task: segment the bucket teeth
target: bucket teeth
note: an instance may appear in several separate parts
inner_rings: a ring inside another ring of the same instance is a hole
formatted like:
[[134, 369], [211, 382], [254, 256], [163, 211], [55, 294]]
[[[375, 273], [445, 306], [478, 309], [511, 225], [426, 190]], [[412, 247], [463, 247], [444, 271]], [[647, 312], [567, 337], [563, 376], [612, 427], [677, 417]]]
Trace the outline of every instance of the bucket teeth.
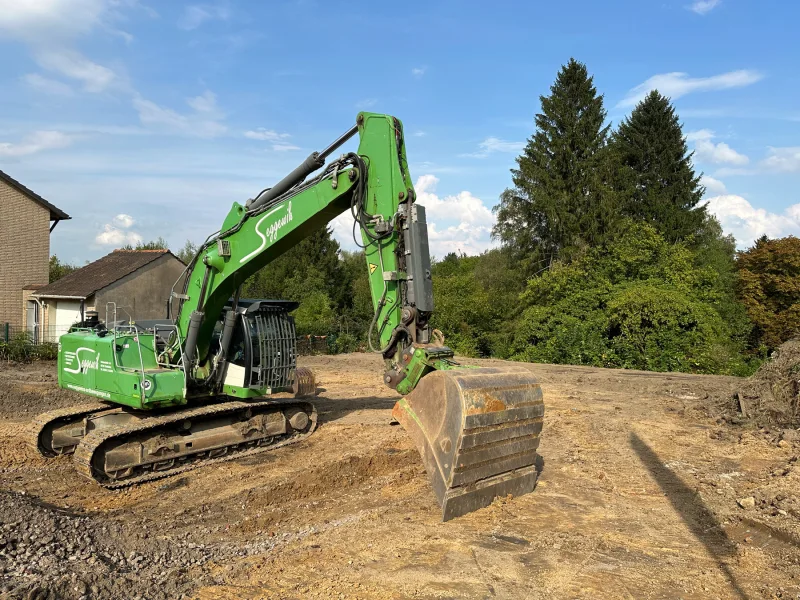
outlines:
[[520, 366], [443, 370], [430, 373], [422, 379], [415, 390], [395, 405], [393, 415], [404, 427], [416, 443], [442, 509], [442, 517], [445, 521], [489, 505], [496, 496], [519, 495], [533, 491], [538, 477], [537, 452], [543, 420], [544, 408], [541, 387], [530, 372]]

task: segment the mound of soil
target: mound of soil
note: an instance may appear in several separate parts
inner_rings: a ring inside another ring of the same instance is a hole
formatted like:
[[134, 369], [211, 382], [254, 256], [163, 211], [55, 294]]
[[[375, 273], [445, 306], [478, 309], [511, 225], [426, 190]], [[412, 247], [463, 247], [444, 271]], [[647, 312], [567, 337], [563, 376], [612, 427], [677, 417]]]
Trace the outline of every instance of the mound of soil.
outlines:
[[0, 416], [16, 417], [23, 416], [33, 416], [54, 409], [85, 403], [87, 396], [58, 387], [56, 361], [39, 361], [27, 364], [0, 362]]
[[775, 426], [795, 429], [800, 427], [800, 339], [785, 342], [739, 390], [735, 398], [735, 408], [743, 418], [754, 421], [761, 426]]

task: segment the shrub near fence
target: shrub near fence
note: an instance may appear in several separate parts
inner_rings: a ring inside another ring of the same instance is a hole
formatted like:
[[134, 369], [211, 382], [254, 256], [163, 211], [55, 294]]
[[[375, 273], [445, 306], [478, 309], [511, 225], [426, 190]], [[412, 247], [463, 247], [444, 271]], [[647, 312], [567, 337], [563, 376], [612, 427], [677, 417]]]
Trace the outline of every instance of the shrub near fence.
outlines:
[[56, 360], [58, 351], [57, 343], [44, 342], [38, 344], [34, 343], [33, 337], [27, 331], [21, 331], [14, 334], [4, 335], [0, 340], [0, 360], [5, 360], [11, 362], [29, 362], [33, 360]]
[[327, 354], [333, 353], [330, 343], [331, 336], [317, 336], [308, 335], [298, 337], [296, 343], [297, 355], [304, 355]]
[[33, 344], [46, 343], [52, 343], [57, 344], [60, 336], [68, 332], [71, 326], [58, 325], [60, 326], [43, 327], [39, 326], [35, 328], [21, 327], [12, 326], [8, 323], [0, 323], [0, 340], [7, 343], [25, 333]]

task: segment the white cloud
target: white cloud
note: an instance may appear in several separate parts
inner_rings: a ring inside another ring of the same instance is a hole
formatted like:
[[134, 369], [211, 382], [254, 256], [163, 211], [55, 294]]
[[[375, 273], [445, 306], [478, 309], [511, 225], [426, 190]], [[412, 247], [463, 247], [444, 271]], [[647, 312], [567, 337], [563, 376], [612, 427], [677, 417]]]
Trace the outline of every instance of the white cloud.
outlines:
[[41, 151], [66, 147], [71, 143], [72, 139], [70, 136], [58, 131], [38, 131], [24, 137], [19, 143], [0, 142], [0, 156], [14, 157], [33, 154]]
[[522, 150], [525, 146], [525, 142], [510, 142], [493, 137], [489, 137], [480, 144], [481, 148], [489, 152], [493, 152], [497, 151], [502, 152], [517, 152]]
[[364, 110], [372, 107], [377, 104], [377, 99], [373, 98], [367, 98], [359, 101], [355, 104], [356, 109], [360, 110]]
[[128, 244], [133, 246], [142, 241], [142, 236], [134, 231], [127, 231], [117, 228], [110, 224], [105, 224], [101, 232], [96, 235], [95, 242], [100, 245], [109, 246], [122, 246]]
[[427, 132], [419, 130], [418, 130], [411, 134], [415, 137], [423, 137], [427, 135]]
[[[417, 202], [425, 207], [427, 212], [429, 247], [431, 255], [442, 258], [450, 252], [462, 252], [473, 255], [478, 254], [497, 244], [491, 240], [491, 230], [495, 222], [494, 215], [480, 200], [467, 191], [463, 191], [455, 195], [442, 197], [435, 193], [439, 179], [432, 175], [426, 174], [418, 178], [415, 185], [417, 196]], [[334, 235], [343, 248], [350, 250], [358, 249], [353, 240], [353, 218], [347, 211], [330, 222]], [[359, 243], [361, 243], [360, 232], [356, 231]]]
[[187, 99], [187, 104], [193, 108], [193, 112], [182, 114], [168, 108], [163, 107], [136, 94], [133, 99], [133, 105], [139, 114], [140, 121], [146, 126], [158, 127], [159, 131], [165, 131], [200, 137], [215, 137], [226, 132], [227, 128], [222, 122], [224, 115], [218, 108], [216, 104], [216, 97], [211, 91], [206, 91], [200, 96]]
[[441, 198], [435, 193], [439, 180], [435, 175], [427, 174], [419, 177], [415, 185], [418, 201], [426, 207], [428, 217], [433, 220], [456, 220], [463, 223], [488, 225], [490, 229], [494, 222], [494, 217], [490, 209], [485, 206], [482, 201], [467, 191], [461, 191], [457, 195]]
[[134, 246], [142, 241], [142, 236], [138, 233], [130, 229], [136, 222], [134, 218], [127, 214], [121, 213], [112, 218], [111, 224], [105, 224], [101, 232], [96, 235], [95, 242], [100, 245], [109, 246], [122, 246], [128, 244]]
[[707, 206], [708, 211], [716, 215], [725, 231], [734, 235], [740, 248], [748, 247], [759, 237], [765, 234], [772, 238], [781, 237], [792, 234], [800, 236], [800, 204], [796, 204], [787, 208], [783, 214], [772, 213], [762, 208], [755, 208], [743, 197], [736, 195], [720, 195], [708, 199]]
[[715, 164], [729, 164], [738, 166], [742, 166], [749, 163], [749, 158], [733, 149], [727, 143], [715, 143], [710, 140], [716, 137], [714, 132], [708, 129], [701, 129], [701, 130], [689, 132], [685, 135], [686, 141], [695, 141], [695, 159], [699, 162]]
[[22, 81], [31, 87], [47, 94], [61, 96], [72, 96], [74, 93], [70, 86], [60, 81], [45, 77], [36, 73], [31, 73], [23, 76]]
[[[349, 209], [332, 220], [329, 224], [333, 232], [333, 235], [340, 244], [342, 248], [352, 251], [358, 250], [358, 246], [355, 243], [353, 237], [353, 227], [355, 222]], [[362, 245], [360, 234], [356, 228], [356, 235], [358, 238], [358, 243]]]
[[688, 9], [698, 14], [702, 15], [706, 14], [712, 10], [721, 3], [721, 0], [697, 0], [688, 7]]
[[262, 128], [258, 128], [254, 130], [245, 131], [244, 136], [250, 139], [273, 142], [272, 150], [281, 152], [298, 150], [301, 148], [286, 141], [292, 136], [287, 133], [279, 133], [273, 130], [269, 130]]
[[709, 140], [715, 137], [714, 131], [707, 129], [702, 129], [700, 130], [692, 131], [685, 134], [686, 141], [691, 142], [701, 140]]
[[187, 104], [197, 112], [202, 113], [214, 114], [218, 112], [215, 94], [208, 90], [199, 96], [187, 99]]
[[42, 68], [81, 82], [86, 90], [92, 92], [103, 91], [117, 77], [112, 70], [90, 60], [73, 48], [77, 37], [87, 35], [96, 28], [101, 27], [115, 34], [130, 37], [127, 33], [112, 28], [110, 23], [119, 17], [119, 9], [132, 6], [136, 3], [113, 0], [0, 0], [0, 36], [22, 41], [30, 47], [34, 59]]
[[108, 13], [111, 2], [104, 0], [0, 0], [0, 30], [5, 32], [7, 36], [37, 44], [76, 37], [87, 33], [103, 22]]
[[245, 131], [244, 136], [251, 139], [257, 140], [278, 142], [279, 141], [290, 137], [290, 134], [284, 133], [279, 133], [273, 130], [269, 130], [262, 128], [258, 128], [254, 130]]
[[458, 155], [463, 157], [480, 158], [484, 158], [495, 152], [510, 152], [514, 153], [522, 151], [525, 146], [525, 142], [513, 142], [504, 140], [494, 137], [488, 137], [479, 144], [480, 151]]
[[429, 223], [428, 230], [430, 255], [441, 259], [450, 252], [463, 253], [470, 255], [479, 254], [498, 244], [491, 239], [491, 226], [473, 226], [463, 223], [440, 230], [436, 223]]
[[749, 163], [749, 158], [746, 156], [737, 152], [725, 143], [721, 143], [715, 144], [708, 140], [699, 140], [695, 146], [695, 158], [700, 162], [707, 162], [715, 164], [722, 164], [745, 165]]
[[769, 156], [760, 163], [765, 169], [776, 172], [800, 172], [800, 147], [769, 147]]
[[213, 5], [204, 4], [202, 5], [192, 5], [186, 6], [183, 13], [178, 21], [178, 25], [181, 29], [188, 30], [192, 30], [197, 28], [208, 21], [215, 20], [228, 20], [230, 17], [230, 9], [225, 5], [221, 4]]
[[422, 67], [418, 67], [412, 68], [411, 72], [413, 76], [417, 78], [421, 78], [426, 72], [427, 70], [427, 66], [420, 66]]
[[693, 78], [682, 72], [674, 72], [655, 75], [630, 90], [625, 98], [618, 103], [616, 107], [629, 107], [634, 106], [646, 96], [651, 90], [656, 90], [673, 100], [693, 92], [703, 92], [743, 87], [753, 84], [762, 79], [763, 75], [756, 71], [750, 70], [738, 70], [708, 77]]
[[455, 195], [441, 197], [435, 193], [439, 179], [433, 175], [427, 174], [419, 177], [415, 185], [418, 202], [425, 207], [427, 212], [430, 253], [441, 258], [449, 252], [463, 252], [469, 254], [477, 254], [492, 246], [491, 230], [495, 222], [494, 216], [481, 200], [467, 191], [462, 191]]
[[116, 76], [112, 70], [88, 59], [76, 51], [64, 49], [56, 50], [46, 50], [35, 53], [38, 64], [45, 69], [82, 82], [85, 90], [89, 92], [102, 92], [115, 80]]
[[725, 184], [721, 181], [712, 177], [704, 174], [701, 178], [701, 183], [706, 189], [706, 193], [709, 194], [719, 195], [726, 194], [727, 190]]
[[133, 217], [126, 214], [122, 213], [115, 216], [112, 220], [113, 225], [126, 229], [128, 229], [134, 225], [135, 221]]

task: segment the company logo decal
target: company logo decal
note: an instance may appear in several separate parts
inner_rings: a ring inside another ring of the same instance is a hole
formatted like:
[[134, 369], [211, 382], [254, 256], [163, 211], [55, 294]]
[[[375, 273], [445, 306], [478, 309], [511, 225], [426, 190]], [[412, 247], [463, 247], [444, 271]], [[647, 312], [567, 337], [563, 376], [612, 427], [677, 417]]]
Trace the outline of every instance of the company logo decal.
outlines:
[[[280, 230], [292, 221], [292, 203], [290, 200], [286, 205], [279, 206], [265, 213], [258, 221], [255, 227], [255, 231], [262, 241], [258, 248], [241, 259], [240, 263], [246, 262], [263, 250], [269, 241], [270, 244], [275, 242]], [[285, 214], [265, 227], [262, 233], [261, 226], [271, 215], [285, 208], [286, 210]]]
[[74, 352], [70, 351], [64, 353], [65, 364], [76, 366], [72, 367], [64, 366], [63, 371], [71, 374], [87, 373], [89, 369], [98, 370], [105, 372], [114, 372], [110, 362], [104, 361], [100, 361], [100, 356], [98, 352], [91, 348], [85, 347], [79, 347]]
[[[77, 374], [78, 373], [85, 373], [90, 369], [98, 370], [99, 366], [99, 354], [93, 349], [84, 347], [80, 347], [74, 352], [69, 352], [65, 353], [65, 362], [72, 363], [77, 359], [77, 368], [71, 368], [63, 367], [65, 372]], [[86, 358], [86, 353], [89, 353], [92, 358]], [[81, 353], [85, 353], [82, 357]]]

